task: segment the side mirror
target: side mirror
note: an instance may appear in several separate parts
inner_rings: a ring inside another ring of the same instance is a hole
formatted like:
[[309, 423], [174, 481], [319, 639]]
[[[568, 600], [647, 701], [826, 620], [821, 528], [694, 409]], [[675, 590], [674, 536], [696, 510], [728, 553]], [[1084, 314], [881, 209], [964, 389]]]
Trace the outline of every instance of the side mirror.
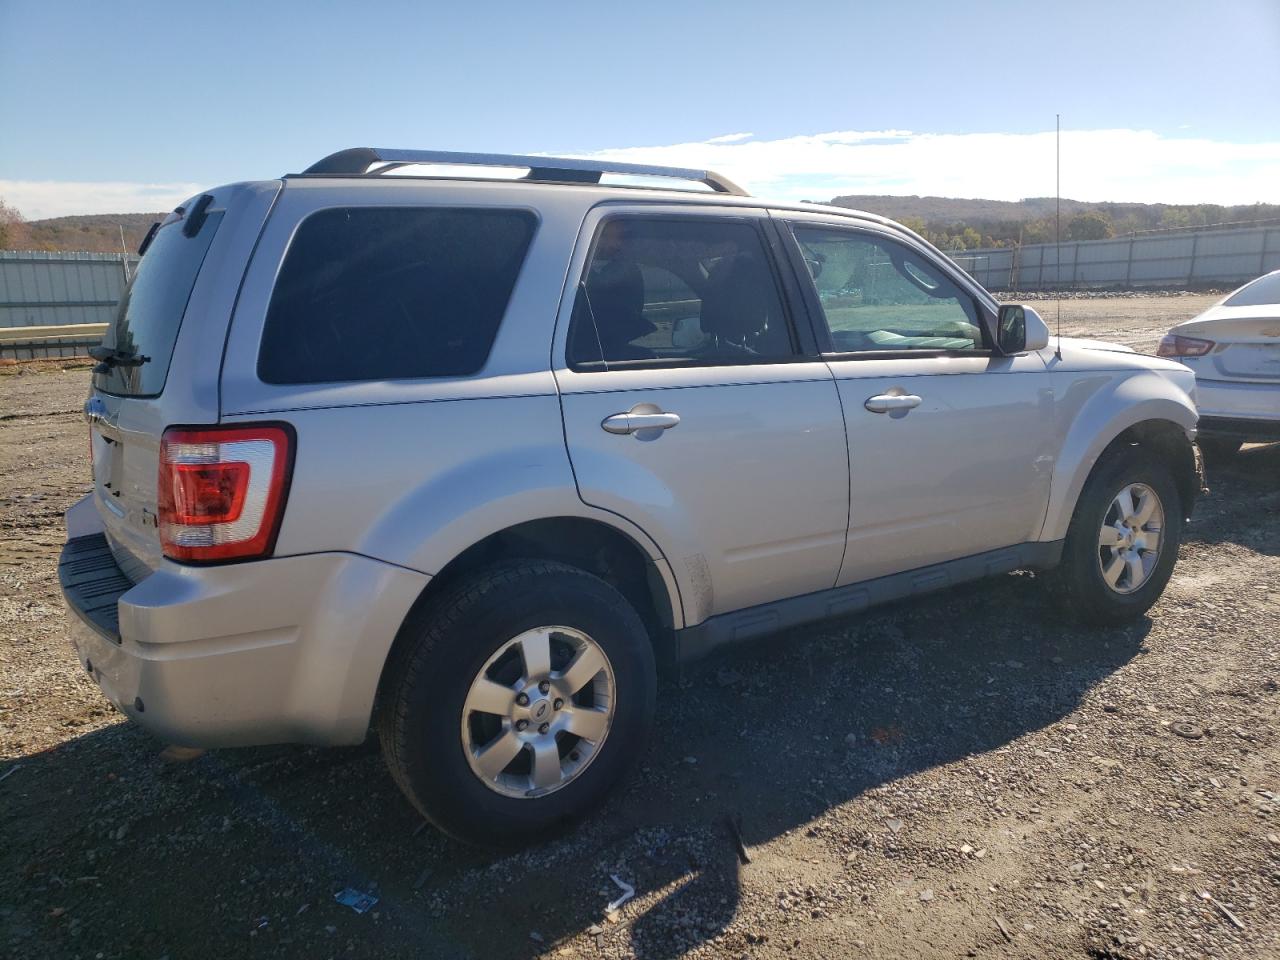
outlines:
[[997, 326], [997, 345], [1002, 353], [1009, 355], [1040, 350], [1049, 345], [1049, 329], [1037, 312], [1032, 308], [1015, 304], [1000, 305]]

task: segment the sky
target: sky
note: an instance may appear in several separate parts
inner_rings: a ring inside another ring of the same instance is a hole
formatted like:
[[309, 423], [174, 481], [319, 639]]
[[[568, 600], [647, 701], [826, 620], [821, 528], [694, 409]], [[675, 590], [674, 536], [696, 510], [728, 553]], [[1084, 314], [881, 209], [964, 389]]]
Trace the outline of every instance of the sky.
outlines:
[[564, 155], [711, 167], [766, 198], [822, 200], [853, 193], [1016, 199], [1054, 194], [1054, 117], [1062, 116], [1062, 195], [1088, 201], [1280, 203], [1280, 0], [1074, 0], [1070, 3], [892, 0], [872, 2], [596, 3], [412, 3], [244, 2], [0, 0], [0, 197], [31, 219], [70, 214], [163, 210], [214, 184], [294, 173], [341, 147], [371, 146]]

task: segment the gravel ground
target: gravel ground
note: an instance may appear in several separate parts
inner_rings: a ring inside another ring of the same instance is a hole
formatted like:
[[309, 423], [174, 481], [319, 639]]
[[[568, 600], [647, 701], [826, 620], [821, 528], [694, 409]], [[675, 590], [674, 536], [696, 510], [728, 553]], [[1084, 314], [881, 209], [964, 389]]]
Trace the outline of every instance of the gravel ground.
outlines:
[[[656, 738], [635, 775], [595, 817], [558, 839], [503, 858], [459, 847], [420, 823], [385, 773], [374, 745], [333, 751], [286, 747], [212, 752], [183, 765], [162, 762], [159, 744], [109, 709], [67, 648], [55, 574], [63, 510], [88, 487], [81, 405], [87, 374], [78, 371], [0, 375], [0, 879], [0, 948], [19, 958], [374, 957], [1000, 957], [1077, 958], [1280, 956], [1280, 650], [1280, 447], [1253, 447], [1211, 478], [1167, 593], [1145, 621], [1124, 629], [1086, 631], [1062, 624], [1030, 575], [1012, 575], [861, 617], [806, 629], [698, 666], [663, 685]], [[1073, 300], [1063, 304], [1063, 331], [1150, 347], [1170, 324], [1195, 314], [1211, 297]], [[347, 886], [380, 898], [364, 915], [333, 902], [334, 891]], [[635, 887], [636, 897], [609, 916], [605, 905], [621, 894], [611, 875]]]

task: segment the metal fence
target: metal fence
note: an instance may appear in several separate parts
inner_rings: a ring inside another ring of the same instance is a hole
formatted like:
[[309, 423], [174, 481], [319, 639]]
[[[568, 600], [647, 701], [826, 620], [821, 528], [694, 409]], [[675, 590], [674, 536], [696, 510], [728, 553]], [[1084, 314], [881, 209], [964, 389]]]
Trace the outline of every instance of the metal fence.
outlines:
[[[1202, 286], [1235, 286], [1280, 266], [1280, 225], [1232, 229], [1202, 230], [1095, 241], [972, 250], [952, 254], [952, 259], [990, 290], [1037, 291], [1095, 288], [1182, 288]], [[140, 258], [104, 253], [0, 251], [0, 358], [24, 359], [81, 355], [100, 338]]]
[[951, 254], [952, 259], [988, 289], [1007, 291], [1146, 288], [1233, 287], [1280, 267], [1280, 226], [1262, 227], [1192, 231], [1102, 240], [971, 250]]
[[81, 355], [101, 338], [102, 331], [110, 320], [138, 260], [137, 256], [76, 252], [0, 251], [0, 357], [24, 359]]

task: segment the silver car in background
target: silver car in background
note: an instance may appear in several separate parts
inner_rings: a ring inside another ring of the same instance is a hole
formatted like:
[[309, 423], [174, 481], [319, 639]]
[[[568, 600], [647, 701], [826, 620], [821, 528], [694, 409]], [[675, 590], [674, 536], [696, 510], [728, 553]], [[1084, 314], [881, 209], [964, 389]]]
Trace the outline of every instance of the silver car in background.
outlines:
[[1224, 458], [1235, 454], [1244, 442], [1280, 440], [1280, 269], [1247, 283], [1196, 317], [1172, 328], [1160, 343], [1157, 355], [1178, 360], [1194, 370], [1199, 414], [1198, 441], [1206, 456]]

